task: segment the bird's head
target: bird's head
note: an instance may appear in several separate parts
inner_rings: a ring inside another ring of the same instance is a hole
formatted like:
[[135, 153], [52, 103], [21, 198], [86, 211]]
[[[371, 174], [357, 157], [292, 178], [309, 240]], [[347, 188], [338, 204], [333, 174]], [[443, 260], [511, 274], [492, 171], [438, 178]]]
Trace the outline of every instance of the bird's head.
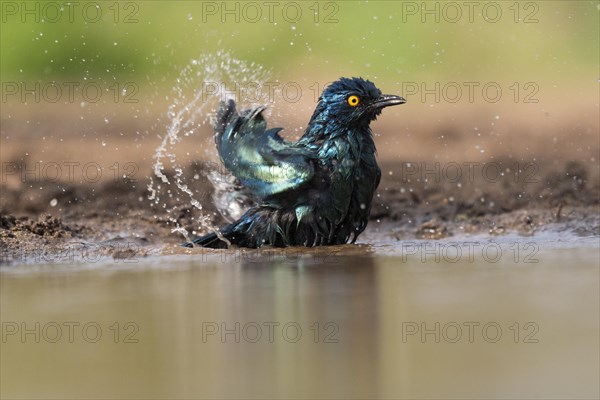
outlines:
[[341, 78], [330, 85], [324, 90], [319, 99], [319, 103], [312, 118], [316, 118], [318, 114], [322, 117], [335, 119], [339, 124], [348, 126], [365, 124], [367, 125], [379, 115], [384, 107], [402, 104], [406, 102], [404, 98], [394, 95], [384, 95], [372, 82], [359, 78]]

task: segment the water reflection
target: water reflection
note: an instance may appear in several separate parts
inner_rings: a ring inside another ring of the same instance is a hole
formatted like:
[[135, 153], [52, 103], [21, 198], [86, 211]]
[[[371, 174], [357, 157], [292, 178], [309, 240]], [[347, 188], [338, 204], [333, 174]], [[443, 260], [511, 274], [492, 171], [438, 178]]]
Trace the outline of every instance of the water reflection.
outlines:
[[[336, 257], [329, 260], [302, 255], [274, 258], [269, 255], [246, 256], [208, 263], [201, 258], [191, 258], [183, 270], [123, 271], [105, 276], [95, 273], [61, 274], [54, 276], [2, 278], [2, 321], [26, 323], [26, 329], [35, 329], [35, 323], [40, 322], [40, 343], [31, 335], [26, 336], [23, 344], [18, 333], [9, 336], [2, 356], [4, 394], [25, 393], [32, 396], [64, 395], [66, 387], [73, 393], [91, 392], [102, 397], [116, 393], [145, 396], [279, 397], [286, 393], [294, 393], [299, 396], [371, 397], [377, 390], [378, 329], [379, 325], [377, 271], [372, 257]], [[56, 343], [47, 343], [43, 329], [56, 322], [63, 329], [63, 338]], [[81, 330], [88, 323], [97, 324], [103, 330], [101, 339], [94, 343], [88, 341]], [[76, 322], [74, 342], [66, 340], [67, 322]], [[36, 386], [28, 385], [31, 374], [36, 376]], [[119, 323], [119, 339], [115, 339], [115, 322]], [[124, 327], [130, 321], [136, 328]], [[64, 382], [66, 376], [78, 378]], [[36, 363], [22, 363], [35, 358]]]
[[211, 395], [240, 396], [240, 387], [248, 397], [267, 396], [279, 397], [285, 393], [295, 393], [302, 397], [317, 393], [325, 396], [368, 397], [376, 392], [378, 347], [377, 330], [379, 323], [376, 269], [372, 257], [349, 258], [339, 257], [318, 265], [303, 257], [291, 258], [274, 262], [266, 258], [246, 259], [223, 273], [217, 272], [219, 285], [203, 285], [204, 280], [199, 278], [193, 286], [199, 291], [209, 295], [210, 300], [200, 296], [186, 305], [194, 317], [187, 331], [206, 334], [202, 340], [193, 340], [195, 351], [185, 368], [196, 369], [199, 357], [211, 359], [210, 380], [203, 374], [197, 378], [202, 384], [191, 391], [197, 392], [208, 387], [216, 389]]
[[[20, 275], [0, 274], [0, 304], [3, 327], [0, 386], [2, 397], [108, 397], [311, 398], [520, 397], [524, 396], [593, 397], [598, 391], [598, 249], [543, 251], [537, 265], [517, 265], [507, 259], [495, 264], [475, 263], [423, 263], [399, 258], [371, 257], [365, 247], [352, 255], [315, 258], [313, 254], [267, 254], [214, 257], [191, 256], [160, 259], [162, 268], [103, 269], [88, 271]], [[502, 331], [496, 341], [495, 325], [483, 335], [484, 324], [496, 324]], [[468, 323], [475, 323], [472, 342], [469, 338]], [[538, 330], [530, 337], [531, 329], [526, 323], [535, 322]], [[56, 327], [63, 331], [56, 341]]]

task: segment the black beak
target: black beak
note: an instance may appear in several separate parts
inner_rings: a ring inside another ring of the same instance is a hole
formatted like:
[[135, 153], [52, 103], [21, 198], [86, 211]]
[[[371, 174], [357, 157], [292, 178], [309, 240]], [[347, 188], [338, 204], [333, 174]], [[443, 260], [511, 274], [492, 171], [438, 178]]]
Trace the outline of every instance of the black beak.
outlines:
[[382, 95], [374, 101], [371, 105], [372, 108], [377, 109], [381, 109], [385, 107], [403, 104], [407, 102], [405, 99], [399, 96], [393, 95]]

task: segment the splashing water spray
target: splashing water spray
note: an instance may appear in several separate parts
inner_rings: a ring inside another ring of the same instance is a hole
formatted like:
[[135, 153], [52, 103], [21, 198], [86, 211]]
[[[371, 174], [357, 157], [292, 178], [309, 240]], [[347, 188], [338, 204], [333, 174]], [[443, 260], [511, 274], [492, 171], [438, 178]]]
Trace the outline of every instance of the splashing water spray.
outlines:
[[[187, 183], [181, 163], [177, 159], [175, 149], [177, 144], [185, 138], [192, 136], [198, 132], [199, 128], [208, 124], [214, 125], [219, 102], [229, 99], [234, 99], [244, 108], [258, 105], [262, 101], [274, 102], [274, 96], [265, 100], [263, 88], [270, 75], [265, 68], [254, 63], [248, 63], [234, 58], [227, 52], [222, 51], [215, 54], [204, 55], [192, 61], [182, 71], [173, 89], [173, 98], [167, 114], [169, 120], [166, 133], [155, 152], [153, 168], [154, 176], [148, 185], [149, 195], [148, 199], [159, 207], [164, 196], [183, 202], [180, 198], [188, 199], [199, 215], [192, 219], [198, 228], [208, 231], [214, 231], [222, 241], [228, 242], [211, 222], [211, 218], [205, 211], [202, 204]], [[173, 225], [172, 233], [181, 233], [186, 241], [191, 241], [189, 232], [179, 224], [178, 219], [173, 215], [179, 204], [168, 207], [166, 202], [162, 201], [162, 207], [166, 210], [169, 223]], [[223, 189], [223, 185], [234, 180], [232, 177], [224, 177], [222, 172], [213, 171], [207, 172], [207, 176], [215, 189]], [[185, 146], [204, 150], [203, 158], [210, 160], [215, 158], [216, 150], [212, 141], [208, 144], [198, 142]], [[239, 214], [240, 205], [235, 202], [231, 202], [229, 211], [216, 207], [225, 218]], [[170, 178], [165, 171], [167, 167], [175, 172]]]

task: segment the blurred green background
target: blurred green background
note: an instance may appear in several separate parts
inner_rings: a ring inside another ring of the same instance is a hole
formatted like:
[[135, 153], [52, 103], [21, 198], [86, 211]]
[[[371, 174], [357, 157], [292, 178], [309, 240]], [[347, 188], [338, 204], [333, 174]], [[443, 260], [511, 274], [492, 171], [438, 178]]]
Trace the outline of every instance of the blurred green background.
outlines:
[[274, 2], [272, 7], [262, 2], [139, 1], [112, 2], [77, 2], [70, 8], [64, 6], [59, 16], [56, 2], [2, 2], [1, 63], [0, 79], [26, 81], [57, 79], [136, 79], [140, 85], [147, 83], [171, 85], [181, 69], [193, 58], [222, 49], [231, 50], [235, 57], [260, 63], [272, 69], [281, 77], [299, 79], [300, 75], [315, 74], [331, 79], [344, 75], [360, 75], [388, 80], [449, 79], [489, 79], [501, 78], [529, 80], [550, 78], [597, 80], [599, 49], [599, 3], [595, 1], [474, 2], [468, 7], [464, 3], [371, 1], [325, 2]]

